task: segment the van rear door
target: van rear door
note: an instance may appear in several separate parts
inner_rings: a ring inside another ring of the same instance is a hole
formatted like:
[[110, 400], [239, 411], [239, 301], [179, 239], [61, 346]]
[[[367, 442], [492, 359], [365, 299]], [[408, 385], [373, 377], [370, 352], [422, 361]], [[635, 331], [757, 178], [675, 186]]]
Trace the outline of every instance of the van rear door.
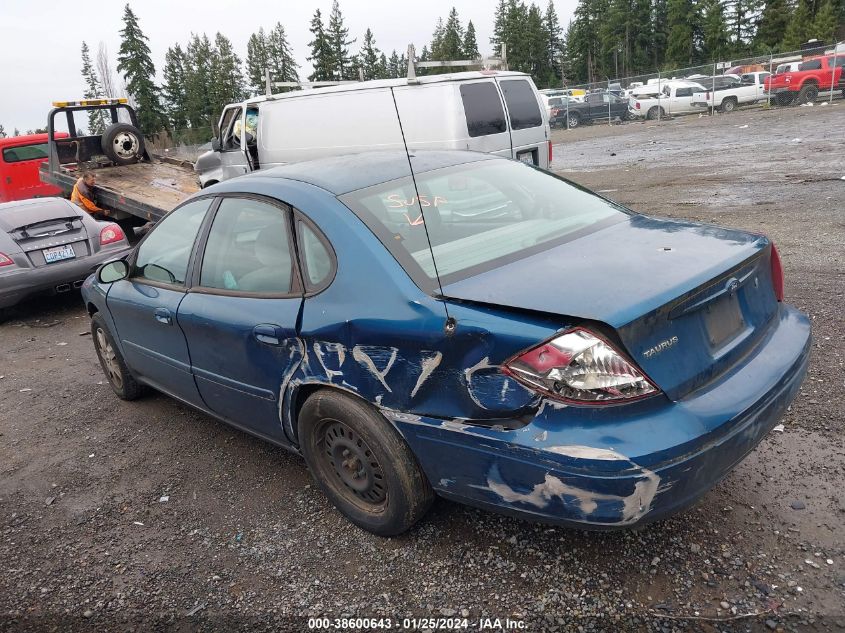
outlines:
[[507, 110], [510, 127], [512, 151], [512, 157], [548, 169], [548, 123], [541, 111], [534, 85], [526, 78], [516, 77], [514, 78], [497, 78], [497, 82], [502, 92]]
[[463, 107], [469, 140], [465, 149], [508, 157], [513, 156], [511, 138], [503, 102], [493, 78], [462, 82], [458, 86], [458, 91]]

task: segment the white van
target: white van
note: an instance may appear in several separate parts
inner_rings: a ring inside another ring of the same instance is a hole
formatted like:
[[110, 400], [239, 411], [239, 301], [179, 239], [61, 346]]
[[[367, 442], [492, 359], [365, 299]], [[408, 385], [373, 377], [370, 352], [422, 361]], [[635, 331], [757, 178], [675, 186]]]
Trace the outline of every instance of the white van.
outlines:
[[419, 77], [415, 80], [401, 79], [366, 81], [255, 98], [227, 106], [219, 119], [220, 138], [212, 142], [212, 150], [200, 156], [194, 165], [203, 187], [252, 171], [321, 157], [377, 150], [453, 149], [478, 151], [515, 158], [547, 169], [552, 158], [548, 117], [531, 77], [523, 73], [504, 71], [477, 71]]

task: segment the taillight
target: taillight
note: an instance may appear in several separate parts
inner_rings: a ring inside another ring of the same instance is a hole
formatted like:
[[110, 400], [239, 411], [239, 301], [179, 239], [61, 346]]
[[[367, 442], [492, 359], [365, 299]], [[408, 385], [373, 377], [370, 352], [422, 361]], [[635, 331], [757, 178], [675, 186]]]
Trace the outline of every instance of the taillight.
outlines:
[[121, 228], [115, 224], [110, 224], [101, 229], [99, 238], [101, 246], [121, 241], [125, 239], [125, 236]]
[[771, 243], [771, 254], [770, 258], [771, 266], [771, 273], [773, 288], [777, 301], [782, 302], [784, 299], [784, 275], [781, 260], [777, 249], [773, 243]]
[[659, 392], [640, 370], [627, 360], [608, 342], [583, 328], [575, 328], [516, 356], [504, 364], [503, 371], [531, 389], [558, 399], [579, 404], [609, 404], [636, 400]]
[[8, 256], [0, 251], [0, 267], [12, 265], [14, 265], [14, 261]]
[[641, 110], [641, 105], [639, 101], [636, 101], [635, 104], [635, 109], [639, 110], [640, 108]]
[[550, 166], [553, 160], [553, 153], [552, 142], [548, 140], [548, 162]]
[[560, 109], [558, 108], [553, 108], [551, 111], [551, 115], [554, 116], [556, 116], [560, 113]]

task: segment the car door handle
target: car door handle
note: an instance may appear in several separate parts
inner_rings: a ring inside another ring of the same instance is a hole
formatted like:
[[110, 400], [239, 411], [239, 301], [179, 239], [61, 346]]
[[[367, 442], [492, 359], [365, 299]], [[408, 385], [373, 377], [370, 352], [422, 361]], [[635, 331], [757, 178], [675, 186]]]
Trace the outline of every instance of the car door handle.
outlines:
[[277, 325], [267, 324], [259, 324], [254, 327], [253, 332], [254, 337], [260, 342], [270, 345], [281, 345], [280, 335], [281, 327]]
[[171, 325], [172, 323], [172, 317], [171, 313], [168, 309], [164, 308], [157, 308], [154, 312], [155, 319], [159, 322], [164, 324]]

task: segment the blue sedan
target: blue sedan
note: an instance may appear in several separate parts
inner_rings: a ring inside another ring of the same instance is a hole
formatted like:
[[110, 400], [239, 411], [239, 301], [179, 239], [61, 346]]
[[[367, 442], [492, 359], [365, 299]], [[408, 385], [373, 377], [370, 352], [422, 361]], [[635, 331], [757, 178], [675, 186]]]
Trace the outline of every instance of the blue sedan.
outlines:
[[362, 528], [381, 535], [400, 534], [422, 518], [436, 494], [468, 504], [532, 519], [587, 528], [631, 526], [663, 517], [695, 501], [722, 478], [772, 429], [798, 392], [807, 367], [812, 332], [807, 317], [783, 301], [783, 273], [776, 248], [766, 237], [741, 231], [638, 214], [563, 179], [515, 161], [469, 152], [366, 153], [291, 165], [232, 180], [202, 191], [166, 216], [126, 258], [105, 265], [83, 286], [96, 351], [115, 394], [130, 401], [152, 387], [252, 434], [300, 453], [323, 491], [340, 512]]

